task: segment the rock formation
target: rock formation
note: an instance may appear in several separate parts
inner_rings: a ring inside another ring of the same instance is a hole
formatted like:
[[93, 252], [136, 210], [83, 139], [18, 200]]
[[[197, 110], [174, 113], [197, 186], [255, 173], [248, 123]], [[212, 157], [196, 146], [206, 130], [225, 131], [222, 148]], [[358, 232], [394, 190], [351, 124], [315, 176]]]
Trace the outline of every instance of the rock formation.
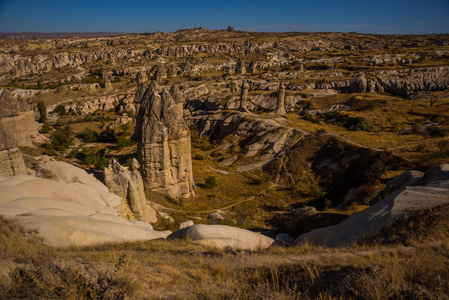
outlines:
[[[11, 178], [0, 178], [0, 215], [15, 221], [28, 230], [37, 230], [39, 235], [45, 244], [55, 246], [82, 246], [110, 242], [117, 242], [158, 239], [166, 237], [170, 232], [164, 232], [154, 231], [150, 224], [135, 220], [127, 220], [123, 217], [128, 215], [128, 211], [124, 211], [122, 207], [122, 198], [107, 191], [106, 187], [98, 182], [99, 186], [95, 183], [98, 188], [79, 182], [77, 178], [71, 178], [70, 173], [66, 172], [63, 177], [56, 178], [52, 180], [40, 178], [33, 176], [18, 176]], [[79, 169], [74, 177], [84, 178], [91, 177], [94, 182], [96, 179]], [[66, 164], [72, 170], [77, 167]], [[66, 169], [58, 165], [58, 169]]]
[[246, 73], [246, 71], [245, 62], [240, 58], [237, 63], [235, 69], [237, 74], [238, 74], [242, 75]]
[[37, 125], [35, 121], [34, 114], [26, 101], [20, 101], [13, 97], [9, 90], [4, 89], [0, 91], [0, 122], [13, 137], [17, 143], [17, 146], [32, 146], [31, 136], [37, 135]]
[[137, 160], [133, 159], [129, 169], [120, 165], [115, 159], [112, 159], [107, 168], [103, 170], [105, 184], [111, 192], [126, 199], [130, 208], [137, 220], [145, 221], [151, 223], [157, 222], [156, 212], [148, 205], [145, 195], [142, 177], [138, 169], [140, 166]]
[[193, 242], [200, 244], [225, 249], [223, 248], [228, 248], [244, 250], [258, 250], [267, 248], [273, 244], [274, 240], [264, 235], [247, 230], [235, 227], [222, 225], [210, 225], [198, 224], [181, 229], [171, 234], [167, 238], [168, 240], [187, 239]]
[[36, 177], [48, 179], [59, 182], [64, 183], [80, 183], [95, 189], [104, 191], [108, 190], [105, 185], [95, 178], [92, 174], [88, 174], [85, 170], [70, 164], [62, 162], [52, 161], [48, 161], [40, 166], [36, 174]]
[[147, 72], [142, 71], [138, 73], [136, 77], [136, 82], [138, 83], [142, 83], [148, 81], [148, 77], [146, 73]]
[[244, 112], [249, 112], [248, 108], [247, 107], [247, 99], [248, 95], [249, 85], [247, 82], [242, 82], [240, 100], [240, 105], [239, 110], [243, 111]]
[[351, 92], [356, 93], [364, 93], [367, 89], [368, 85], [367, 80], [365, 74], [361, 74], [353, 79], [350, 84], [350, 88]]
[[111, 90], [112, 88], [112, 84], [109, 78], [110, 77], [106, 77], [104, 81], [104, 88], [107, 90]]
[[174, 64], [171, 64], [168, 68], [167, 73], [167, 77], [169, 78], [173, 78], [177, 76], [177, 72], [176, 68]]
[[188, 60], [183, 67], [182, 70], [184, 73], [188, 73], [192, 72], [193, 68], [193, 66]]
[[161, 82], [167, 79], [167, 73], [165, 68], [163, 64], [159, 64], [157, 67], [154, 77], [154, 78], [156, 81], [157, 82]]
[[256, 63], [253, 61], [251, 61], [248, 67], [248, 73], [252, 74], [256, 73]]
[[180, 110], [181, 110], [182, 113], [185, 103], [186, 105], [186, 100], [183, 94], [182, 94], [177, 86], [178, 85], [173, 85], [170, 90], [170, 94]]
[[151, 83], [146, 82], [144, 83], [139, 84], [136, 93], [134, 97], [134, 104], [136, 109], [137, 115], [140, 109], [141, 102], [146, 92], [150, 93], [154, 91], [154, 92], [159, 93], [163, 90], [162, 89], [157, 83], [155, 80], [152, 80]]
[[140, 108], [136, 121], [137, 122], [135, 136], [138, 143], [138, 159], [141, 165], [141, 169], [145, 188], [151, 191], [156, 191], [166, 193], [173, 197], [188, 197], [194, 194], [194, 187], [191, 156], [190, 132], [183, 119], [182, 112], [176, 104], [169, 92], [164, 89], [160, 93], [160, 87], [153, 81], [142, 96]]
[[286, 116], [285, 105], [285, 85], [282, 81], [281, 83], [280, 81], [278, 94], [277, 101], [277, 105], [275, 113], [280, 116]]
[[[349, 245], [357, 242], [366, 237], [376, 234], [383, 228], [391, 225], [396, 221], [412, 216], [416, 212], [443, 205], [449, 204], [449, 165], [442, 165], [430, 169], [421, 177], [419, 172], [413, 172], [403, 175], [389, 183], [386, 188], [381, 194], [380, 201], [368, 208], [353, 215], [339, 224], [332, 226], [316, 229], [302, 235], [295, 241], [295, 245], [305, 242], [316, 245], [334, 247], [334, 246]], [[417, 185], [418, 178], [421, 178], [420, 183], [422, 185]]]
[[4, 126], [0, 122], [0, 176], [4, 176], [8, 177], [18, 175], [26, 175], [27, 173], [26, 167], [20, 151], [17, 146], [16, 142], [12, 135], [8, 132]]

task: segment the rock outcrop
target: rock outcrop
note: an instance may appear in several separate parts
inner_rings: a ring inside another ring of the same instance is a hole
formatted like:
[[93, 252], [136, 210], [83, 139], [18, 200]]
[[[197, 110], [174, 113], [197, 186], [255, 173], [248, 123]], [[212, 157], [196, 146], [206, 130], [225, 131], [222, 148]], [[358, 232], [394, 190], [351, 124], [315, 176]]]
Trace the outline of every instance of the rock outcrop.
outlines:
[[253, 61], [252, 60], [249, 64], [248, 69], [248, 73], [253, 74], [255, 74], [257, 70], [256, 69], [256, 63]]
[[267, 248], [273, 244], [274, 240], [264, 235], [247, 230], [235, 227], [222, 225], [210, 225], [198, 224], [181, 229], [169, 235], [166, 239], [171, 240], [181, 239], [183, 240], [187, 239], [196, 243], [203, 245], [215, 247], [223, 249], [228, 248], [244, 250], [259, 250]]
[[164, 65], [160, 64], [157, 67], [154, 77], [154, 78], [156, 81], [157, 82], [161, 82], [167, 79], [167, 73], [165, 68]]
[[136, 82], [138, 83], [142, 83], [148, 81], [148, 77], [146, 73], [147, 72], [142, 71], [138, 73], [136, 77]]
[[87, 173], [86, 171], [80, 168], [70, 164], [62, 162], [52, 161], [48, 161], [40, 166], [36, 174], [36, 177], [48, 179], [59, 182], [64, 183], [80, 183], [90, 187], [96, 189], [104, 191], [108, 191], [104, 184], [103, 184], [92, 175]]
[[[121, 216], [125, 213], [122, 209], [122, 198], [109, 192], [104, 185], [99, 189], [77, 182], [75, 178], [70, 178], [69, 174], [64, 174], [68, 182], [44, 179], [33, 176], [17, 176], [10, 178], [0, 177], [0, 215], [9, 220], [13, 220], [28, 230], [37, 230], [44, 243], [53, 246], [61, 247], [68, 246], [82, 246], [110, 242], [119, 242], [165, 238], [170, 232], [164, 232], [154, 231], [151, 225], [145, 222], [125, 219]], [[80, 177], [90, 176], [86, 174]]]
[[26, 175], [27, 173], [26, 167], [20, 151], [17, 146], [16, 142], [12, 135], [8, 132], [4, 126], [0, 122], [0, 176], [4, 176], [8, 177], [18, 175]]
[[[135, 115], [136, 110], [133, 97], [129, 97], [128, 95], [118, 94], [105, 96], [97, 97], [93, 97], [89, 100], [81, 104], [75, 103], [68, 105], [64, 106], [64, 109], [67, 114], [78, 114], [82, 116], [93, 113], [98, 110], [106, 111], [112, 109], [116, 109], [120, 112], [126, 110], [131, 113]], [[53, 105], [48, 107], [47, 111], [49, 112], [53, 111], [58, 105]], [[84, 95], [81, 99], [86, 100]]]
[[136, 120], [137, 122], [135, 136], [138, 143], [138, 159], [141, 165], [141, 170], [145, 188], [151, 191], [156, 191], [166, 193], [173, 197], [188, 197], [194, 194], [194, 187], [191, 156], [190, 132], [183, 119], [182, 112], [169, 93], [164, 89], [160, 92], [160, 88], [155, 81], [151, 83], [140, 101], [140, 109]]
[[108, 76], [104, 81], [104, 88], [107, 90], [111, 90], [113, 87], [111, 82]]
[[107, 168], [104, 169], [104, 181], [110, 192], [111, 192], [126, 199], [128, 204], [136, 219], [151, 223], [157, 222], [156, 212], [148, 204], [145, 196], [143, 182], [139, 169], [140, 166], [137, 160], [133, 159], [129, 169], [120, 165], [115, 159], [112, 159]]
[[315, 84], [315, 88], [320, 89], [329, 89], [348, 90], [354, 93], [375, 92], [373, 91], [386, 92], [405, 97], [408, 97], [414, 93], [421, 91], [434, 91], [445, 90], [449, 88], [449, 66], [443, 66], [439, 67], [435, 67], [412, 69], [404, 69], [396, 71], [384, 71], [379, 74], [370, 74], [378, 76], [373, 79], [367, 79], [366, 74], [359, 74], [351, 80], [341, 80], [324, 83], [319, 83]]
[[239, 110], [245, 112], [249, 112], [248, 108], [247, 107], [247, 102], [249, 86], [247, 82], [243, 82], [241, 87], [240, 104]]
[[181, 111], [183, 110], [184, 106], [186, 103], [186, 99], [184, 96], [180, 91], [177, 85], [173, 85], [170, 90], [170, 94], [178, 107]]
[[168, 67], [167, 72], [167, 77], [169, 78], [173, 78], [177, 76], [177, 70], [174, 64], [172, 64]]
[[368, 85], [367, 80], [365, 74], [361, 74], [353, 79], [350, 84], [350, 88], [351, 92], [356, 93], [362, 93], [366, 92]]
[[244, 63], [243, 59], [239, 59], [236, 65], [235, 69], [237, 74], [238, 74], [242, 75], [246, 73], [246, 69], [245, 62]]
[[17, 146], [32, 146], [32, 142], [31, 137], [37, 135], [37, 125], [35, 121], [34, 114], [26, 101], [20, 101], [13, 97], [13, 96], [9, 90], [4, 89], [0, 91], [0, 122], [13, 137], [17, 143]]
[[285, 85], [282, 81], [281, 83], [280, 81], [278, 94], [277, 101], [277, 106], [275, 112], [277, 115], [282, 116], [286, 116], [285, 105]]
[[[416, 185], [419, 173], [413, 172], [409, 174], [402, 175], [388, 184], [386, 190], [381, 193], [383, 196], [379, 202], [368, 208], [353, 215], [339, 224], [332, 226], [316, 229], [308, 233], [301, 235], [295, 242], [296, 245], [305, 242], [316, 245], [333, 247], [338, 246], [350, 245], [359, 241], [363, 238], [368, 237], [377, 233], [383, 228], [392, 225], [395, 221], [412, 216], [415, 212], [428, 209], [439, 206], [449, 204], [449, 165], [442, 165], [428, 170], [421, 179], [420, 185]], [[408, 183], [412, 185], [403, 186]], [[396, 185], [397, 189], [393, 189]]]

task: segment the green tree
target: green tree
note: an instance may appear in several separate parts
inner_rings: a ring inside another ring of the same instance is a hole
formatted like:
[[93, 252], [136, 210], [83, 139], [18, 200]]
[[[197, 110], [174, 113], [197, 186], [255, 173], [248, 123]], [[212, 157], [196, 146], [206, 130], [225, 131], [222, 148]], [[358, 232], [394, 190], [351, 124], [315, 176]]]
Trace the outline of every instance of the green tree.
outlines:
[[88, 143], [96, 142], [97, 141], [99, 136], [98, 133], [93, 130], [89, 128], [85, 128], [79, 135], [79, 137], [83, 139]]
[[102, 131], [99, 135], [99, 141], [103, 142], [104, 143], [116, 143], [118, 139], [118, 137], [115, 131], [116, 130], [112, 128], [108, 125], [105, 130]]
[[44, 123], [45, 123], [47, 119], [47, 115], [45, 103], [43, 101], [39, 101], [38, 104], [38, 110], [40, 115], [39, 122]]
[[217, 184], [215, 176], [208, 176], [205, 180], [205, 182], [206, 188], [211, 189], [215, 188], [219, 184]]
[[67, 126], [59, 128], [50, 136], [51, 144], [54, 149], [58, 151], [64, 151], [74, 143], [73, 133], [70, 127], [71, 126]]

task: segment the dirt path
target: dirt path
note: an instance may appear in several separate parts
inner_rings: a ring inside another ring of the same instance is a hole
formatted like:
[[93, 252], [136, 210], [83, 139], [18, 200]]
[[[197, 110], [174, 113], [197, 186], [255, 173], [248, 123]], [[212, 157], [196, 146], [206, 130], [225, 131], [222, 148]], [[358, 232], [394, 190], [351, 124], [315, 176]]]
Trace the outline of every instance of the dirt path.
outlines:
[[256, 197], [252, 196], [242, 200], [238, 201], [231, 204], [226, 204], [226, 206], [209, 210], [199, 211], [190, 211], [172, 208], [166, 207], [160, 204], [154, 203], [150, 205], [155, 208], [157, 210], [163, 210], [175, 212], [186, 213], [204, 213], [202, 214], [208, 213], [208, 214], [217, 212], [230, 209], [232, 207], [245, 202], [250, 201], [256, 199], [254, 198]]

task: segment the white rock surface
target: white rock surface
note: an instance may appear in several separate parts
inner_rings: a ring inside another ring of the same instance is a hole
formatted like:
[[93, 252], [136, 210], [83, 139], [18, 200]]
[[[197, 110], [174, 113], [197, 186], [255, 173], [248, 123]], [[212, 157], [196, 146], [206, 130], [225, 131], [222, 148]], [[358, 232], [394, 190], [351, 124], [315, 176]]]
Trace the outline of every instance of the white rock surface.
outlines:
[[181, 229], [189, 227], [194, 225], [194, 222], [191, 220], [186, 220], [188, 221], [181, 222], [179, 225], [179, 229]]
[[108, 191], [107, 187], [93, 176], [89, 174], [84, 170], [82, 169], [67, 163], [54, 161], [50, 161], [43, 164], [39, 169], [36, 175], [37, 177], [49, 179], [64, 183], [74, 183], [78, 182], [99, 190]]
[[[21, 175], [10, 178], [0, 177], [0, 214], [9, 219], [15, 220], [28, 229], [37, 230], [46, 244], [54, 246], [75, 246], [102, 243], [166, 238], [171, 232], [167, 231], [161, 232], [153, 230], [150, 224], [138, 221], [128, 221], [118, 215], [122, 207], [122, 198], [107, 191], [107, 188], [91, 176], [82, 170], [72, 166], [68, 167], [60, 164], [51, 164], [52, 168], [48, 164], [44, 170], [51, 170], [55, 180], [43, 179], [35, 176]], [[65, 169], [68, 173], [58, 173]], [[79, 178], [78, 182], [74, 182], [74, 178]]]
[[273, 244], [274, 240], [264, 235], [247, 230], [235, 227], [222, 225], [211, 225], [197, 224], [177, 231], [171, 234], [167, 238], [168, 240], [183, 239], [187, 239], [200, 244], [225, 249], [223, 248], [228, 248], [246, 250], [257, 250], [264, 249]]

